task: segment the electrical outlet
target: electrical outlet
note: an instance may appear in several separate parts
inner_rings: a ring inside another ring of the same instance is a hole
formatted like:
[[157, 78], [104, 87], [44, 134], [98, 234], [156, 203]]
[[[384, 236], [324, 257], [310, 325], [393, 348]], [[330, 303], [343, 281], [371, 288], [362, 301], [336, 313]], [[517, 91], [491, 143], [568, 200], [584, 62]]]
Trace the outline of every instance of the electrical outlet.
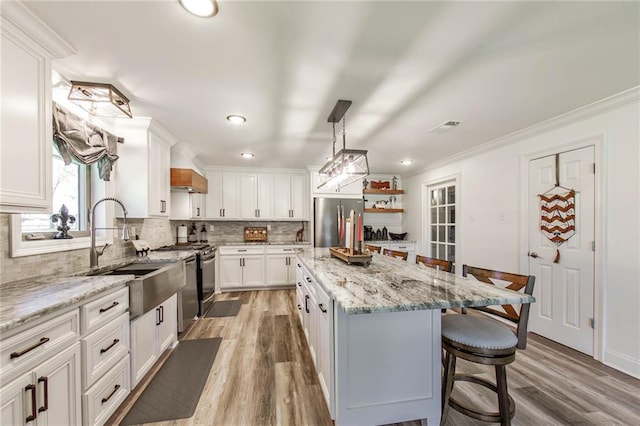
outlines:
[[131, 226], [130, 229], [130, 235], [131, 235], [134, 240], [137, 234], [136, 232], [136, 228], [135, 226]]
[[209, 226], [209, 231], [212, 232], [214, 231], [214, 226], [215, 225], [211, 224]]
[[270, 231], [271, 230], [271, 226], [269, 223], [267, 226], [267, 230]]

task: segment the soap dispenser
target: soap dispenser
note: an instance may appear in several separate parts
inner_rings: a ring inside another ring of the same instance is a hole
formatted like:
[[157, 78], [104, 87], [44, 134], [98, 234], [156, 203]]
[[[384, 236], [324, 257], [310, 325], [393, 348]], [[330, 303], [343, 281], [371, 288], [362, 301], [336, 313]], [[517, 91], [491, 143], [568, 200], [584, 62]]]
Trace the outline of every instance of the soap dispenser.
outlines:
[[205, 243], [209, 242], [208, 241], [208, 238], [206, 224], [203, 223], [200, 230], [200, 242]]

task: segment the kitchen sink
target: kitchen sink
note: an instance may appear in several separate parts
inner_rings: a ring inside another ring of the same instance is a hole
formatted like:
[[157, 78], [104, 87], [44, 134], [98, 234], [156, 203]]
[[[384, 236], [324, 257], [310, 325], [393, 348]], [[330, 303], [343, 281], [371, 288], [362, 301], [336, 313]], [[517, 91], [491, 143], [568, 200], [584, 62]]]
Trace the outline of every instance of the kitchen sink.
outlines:
[[173, 262], [169, 263], [135, 263], [109, 270], [92, 274], [105, 276], [112, 275], [133, 275], [134, 279], [128, 282], [129, 292], [129, 303], [130, 319], [135, 318], [151, 310], [184, 287], [186, 283], [185, 266], [184, 262]]

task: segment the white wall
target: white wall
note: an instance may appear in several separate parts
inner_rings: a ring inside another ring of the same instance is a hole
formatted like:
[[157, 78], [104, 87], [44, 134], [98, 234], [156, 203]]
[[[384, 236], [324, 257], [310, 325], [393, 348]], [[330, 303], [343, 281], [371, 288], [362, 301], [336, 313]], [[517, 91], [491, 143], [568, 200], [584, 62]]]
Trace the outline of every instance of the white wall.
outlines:
[[597, 288], [601, 289], [595, 308], [600, 323], [601, 341], [595, 351], [596, 357], [606, 364], [640, 378], [640, 128], [640, 90], [636, 89], [616, 96], [486, 145], [478, 149], [456, 156], [427, 171], [402, 179], [406, 192], [417, 196], [406, 197], [405, 230], [418, 239], [417, 253], [426, 253], [421, 240], [422, 184], [459, 173], [461, 179], [458, 218], [459, 239], [457, 264], [470, 263], [508, 271], [527, 273], [522, 266], [523, 246], [526, 236], [521, 235], [521, 169], [530, 155], [562, 145], [574, 143], [594, 137], [602, 140], [601, 151], [596, 154], [602, 206], [596, 206], [602, 213], [602, 229], [596, 230], [597, 246], [596, 258]]

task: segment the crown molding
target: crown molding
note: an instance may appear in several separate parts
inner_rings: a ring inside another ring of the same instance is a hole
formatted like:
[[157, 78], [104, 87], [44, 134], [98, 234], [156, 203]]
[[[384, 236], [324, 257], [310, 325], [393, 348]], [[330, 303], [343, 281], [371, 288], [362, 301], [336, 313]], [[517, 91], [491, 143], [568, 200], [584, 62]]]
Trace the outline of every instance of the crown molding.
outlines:
[[54, 60], [77, 54], [75, 48], [62, 38], [43, 21], [39, 18], [21, 2], [17, 1], [1, 1], [0, 13], [2, 17], [19, 29], [35, 42], [46, 50]]
[[624, 107], [628, 105], [640, 102], [640, 85], [584, 106], [574, 110], [514, 132], [477, 146], [454, 154], [416, 171], [402, 175], [409, 178], [452, 163], [458, 161], [497, 149], [530, 137], [559, 128], [564, 126]]

